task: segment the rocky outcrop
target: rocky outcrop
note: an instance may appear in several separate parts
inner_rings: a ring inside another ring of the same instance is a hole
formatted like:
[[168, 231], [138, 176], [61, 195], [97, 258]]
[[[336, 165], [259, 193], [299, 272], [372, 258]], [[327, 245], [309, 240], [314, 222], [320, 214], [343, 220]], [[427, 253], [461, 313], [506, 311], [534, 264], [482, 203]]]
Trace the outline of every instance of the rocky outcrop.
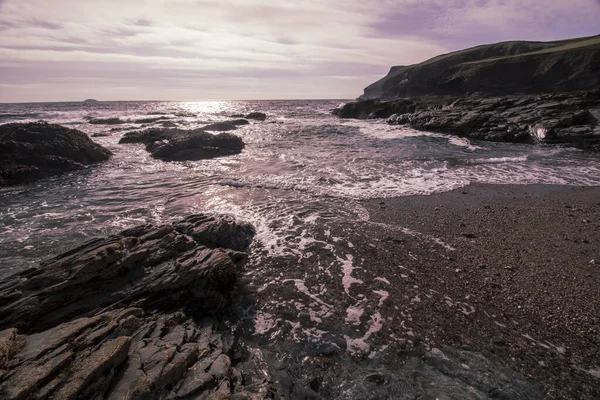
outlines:
[[600, 115], [600, 92], [590, 92], [577, 96], [567, 94], [476, 99], [474, 98], [460, 99], [440, 108], [422, 110], [411, 114], [399, 114], [389, 117], [388, 124], [407, 124], [416, 129], [453, 134], [474, 139], [493, 141], [530, 143], [562, 144], [590, 150], [600, 151], [600, 127], [597, 122]]
[[[228, 304], [237, 282], [237, 269], [247, 256], [244, 252], [253, 237], [253, 227], [225, 218], [194, 215], [171, 225], [136, 227], [107, 238], [94, 240], [31, 269], [8, 278], [0, 283], [0, 397], [8, 399], [112, 399], [207, 398], [253, 398], [245, 390], [240, 372], [233, 368], [230, 356], [233, 340], [226, 330], [218, 329], [216, 322], [207, 317]], [[254, 385], [253, 390], [266, 391], [261, 385]]]
[[36, 123], [13, 123], [0, 126], [0, 185], [7, 185], [25, 183], [45, 177], [65, 172], [83, 169], [92, 164], [108, 160], [112, 153], [94, 142], [83, 132], [58, 125], [38, 122]]
[[600, 116], [600, 91], [587, 91], [585, 92], [533, 95], [518, 95], [486, 98], [482, 97], [445, 98], [400, 99], [387, 102], [372, 100], [350, 103], [333, 112], [339, 116], [349, 118], [388, 118], [388, 123], [407, 125], [415, 129], [457, 135], [479, 140], [528, 143], [562, 144], [589, 150], [600, 150], [600, 127], [598, 123]]
[[516, 41], [485, 45], [438, 56], [416, 65], [392, 67], [387, 76], [365, 88], [361, 99], [383, 99], [387, 100], [403, 97], [436, 96], [463, 96], [478, 93], [488, 96], [497, 96], [518, 93], [555, 93], [600, 88], [600, 36], [596, 36], [551, 42], [538, 42]]
[[170, 129], [154, 128], [141, 131], [135, 131], [126, 133], [119, 143], [143, 143], [154, 158], [170, 161], [199, 160], [235, 154], [239, 153], [244, 149], [244, 144], [241, 138], [232, 134], [226, 133], [222, 133], [214, 135], [204, 131], [205, 128], [193, 130]]

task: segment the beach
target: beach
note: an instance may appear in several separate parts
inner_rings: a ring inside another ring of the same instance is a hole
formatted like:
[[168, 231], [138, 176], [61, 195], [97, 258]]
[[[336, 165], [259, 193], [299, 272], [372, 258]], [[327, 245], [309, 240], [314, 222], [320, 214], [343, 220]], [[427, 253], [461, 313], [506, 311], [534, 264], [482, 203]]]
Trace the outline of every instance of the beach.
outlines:
[[[370, 255], [369, 272], [376, 274], [386, 272], [391, 284], [387, 306], [392, 314], [410, 313], [416, 337], [420, 338], [418, 347], [438, 347], [444, 345], [474, 350], [505, 366], [520, 372], [541, 386], [547, 398], [598, 398], [600, 391], [598, 384], [600, 293], [598, 286], [600, 275], [600, 188], [539, 185], [491, 185], [474, 184], [453, 191], [437, 194], [388, 199], [375, 199], [364, 202], [372, 222], [386, 224], [373, 227], [373, 243], [363, 244], [359, 252]], [[416, 236], [393, 230], [389, 226], [405, 227], [420, 234]], [[424, 234], [437, 238], [443, 245], [421, 240]]]

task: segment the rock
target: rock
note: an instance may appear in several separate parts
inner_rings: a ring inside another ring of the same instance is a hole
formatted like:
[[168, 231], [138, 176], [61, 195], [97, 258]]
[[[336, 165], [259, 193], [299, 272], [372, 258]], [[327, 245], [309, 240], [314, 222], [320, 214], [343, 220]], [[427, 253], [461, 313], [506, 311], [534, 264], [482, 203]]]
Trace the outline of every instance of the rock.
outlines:
[[87, 106], [96, 105], [100, 103], [98, 100], [94, 99], [87, 99], [83, 101], [82, 104]]
[[58, 125], [37, 122], [39, 123], [13, 123], [0, 126], [0, 186], [25, 183], [49, 176], [75, 170], [84, 169], [89, 165], [108, 160], [112, 154], [109, 150], [95, 143], [83, 132]]
[[266, 120], [267, 116], [265, 113], [259, 112], [252, 112], [244, 116], [245, 119], [250, 119], [255, 120], [262, 121]]
[[496, 365], [481, 355], [471, 352], [445, 347], [441, 349], [434, 349], [421, 357], [411, 357], [406, 360], [404, 367], [389, 374], [383, 374], [379, 372], [367, 374], [362, 380], [347, 381], [350, 386], [344, 390], [345, 398], [362, 399], [391, 398], [402, 400], [415, 399], [532, 399], [542, 399], [543, 395], [537, 386], [527, 381], [521, 374], [502, 368]]
[[197, 160], [218, 157], [240, 153], [244, 147], [242, 139], [237, 136], [227, 133], [222, 133], [215, 135], [206, 132], [202, 129], [188, 130], [153, 128], [142, 131], [135, 131], [126, 133], [118, 143], [142, 143], [146, 144], [146, 148], [154, 158], [171, 161]]
[[97, 239], [42, 263], [37, 267], [12, 276], [0, 282], [0, 328], [18, 328], [20, 332], [38, 332], [77, 317], [93, 315], [98, 310], [123, 304], [134, 304], [145, 308], [157, 306], [166, 308], [191, 304], [195, 312], [204, 313], [217, 310], [228, 304], [237, 279], [236, 266], [246, 259], [241, 251], [249, 245], [254, 232], [252, 226], [236, 223], [228, 217], [211, 217], [199, 214], [191, 216], [173, 224], [156, 227], [149, 225], [136, 227], [104, 239]]
[[[392, 67], [386, 76], [365, 88], [361, 99], [366, 100], [375, 98], [388, 99], [423, 96], [457, 96], [461, 97], [473, 94], [488, 96], [508, 95], [516, 93], [551, 93], [595, 89], [600, 88], [600, 36], [570, 39], [566, 41], [540, 42], [517, 41], [505, 42], [479, 46], [437, 56], [418, 64]], [[547, 107], [552, 107], [554, 102], [547, 102]]]
[[233, 130], [237, 129], [237, 126], [231, 123], [227, 122], [219, 122], [211, 124], [205, 126], [201, 128], [202, 130], [211, 131], [226, 131]]
[[240, 153], [244, 147], [242, 139], [237, 136], [227, 133], [221, 133], [217, 135], [212, 135], [203, 131], [203, 133], [189, 136], [176, 137], [167, 142], [155, 142], [147, 147], [154, 158], [171, 161], [198, 160], [230, 155]]
[[394, 114], [400, 114], [411, 113], [416, 110], [416, 103], [410, 100], [402, 99], [388, 102], [382, 102], [378, 100], [368, 100], [348, 103], [340, 108], [333, 110], [333, 114], [343, 118], [359, 118], [357, 119], [387, 118]]
[[254, 230], [250, 225], [237, 223], [228, 217], [213, 217], [197, 214], [169, 225], [158, 226], [144, 225], [126, 230], [117, 235], [91, 241], [19, 274], [3, 279], [0, 285], [0, 398], [13, 400], [35, 398], [72, 399], [141, 399], [230, 397], [235, 390], [237, 398], [261, 398], [258, 393], [267, 393], [269, 382], [246, 389], [241, 373], [232, 366], [231, 358], [233, 339], [229, 330], [221, 330], [210, 316], [228, 304], [237, 282], [237, 269], [244, 261]]
[[415, 129], [456, 135], [478, 140], [525, 143], [563, 144], [589, 150], [600, 150], [600, 127], [596, 116], [600, 111], [600, 91], [587, 91], [585, 92], [548, 94], [542, 95], [517, 95], [482, 99], [478, 97], [472, 96], [457, 99], [451, 102], [444, 98], [402, 99], [386, 102], [371, 100], [350, 103], [334, 111], [337, 116], [354, 118], [386, 117], [389, 124], [408, 125]]
[[110, 125], [123, 124], [127, 122], [118, 118], [92, 118], [88, 120], [88, 123], [93, 124], [106, 125]]
[[248, 123], [250, 122], [245, 119], [242, 118], [238, 119], [227, 121], [228, 123], [237, 126], [246, 125], [250, 124]]

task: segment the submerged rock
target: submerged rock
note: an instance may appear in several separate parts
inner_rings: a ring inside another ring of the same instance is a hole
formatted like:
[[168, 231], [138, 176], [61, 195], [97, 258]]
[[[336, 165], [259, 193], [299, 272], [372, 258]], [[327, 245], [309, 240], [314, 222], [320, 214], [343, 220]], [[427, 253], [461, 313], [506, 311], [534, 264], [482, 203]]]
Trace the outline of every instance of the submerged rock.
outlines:
[[61, 173], [86, 168], [88, 165], [108, 160], [112, 153], [107, 149], [94, 142], [83, 132], [58, 125], [38, 122], [36, 123], [13, 123], [0, 126], [0, 185], [18, 184]]
[[214, 135], [204, 131], [205, 128], [192, 130], [170, 129], [164, 129], [155, 128], [142, 131], [129, 132], [125, 134], [119, 143], [142, 143], [146, 144], [146, 148], [154, 158], [171, 161], [198, 160], [236, 154], [241, 152], [244, 148], [244, 144], [241, 138], [232, 134], [226, 133], [222, 133]]
[[107, 238], [94, 240], [31, 269], [0, 281], [0, 397], [4, 399], [50, 398], [57, 399], [124, 399], [195, 398], [199, 396], [230, 396], [234, 388], [240, 396], [244, 395], [241, 374], [233, 368], [229, 355], [233, 341], [231, 335], [217, 328], [215, 322], [206, 317], [228, 304], [237, 282], [237, 268], [246, 258], [245, 250], [252, 239], [254, 228], [227, 218], [193, 215], [171, 225], [136, 227]]

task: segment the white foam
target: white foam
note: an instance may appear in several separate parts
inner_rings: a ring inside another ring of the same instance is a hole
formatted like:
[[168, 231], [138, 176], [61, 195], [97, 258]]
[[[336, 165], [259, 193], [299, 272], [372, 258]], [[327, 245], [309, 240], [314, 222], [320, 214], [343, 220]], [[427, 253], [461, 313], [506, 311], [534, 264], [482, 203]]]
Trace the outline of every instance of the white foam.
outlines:
[[345, 322], [352, 325], [360, 325], [361, 322], [360, 319], [364, 312], [364, 308], [362, 308], [354, 306], [349, 306], [346, 311], [347, 315], [345, 319]]
[[377, 277], [374, 279], [385, 283], [389, 285], [390, 284], [389, 280], [383, 277]]
[[353, 257], [351, 254], [347, 254], [345, 260], [340, 257], [336, 257], [342, 266], [343, 275], [342, 280], [343, 287], [346, 294], [350, 296], [350, 288], [352, 284], [361, 284], [365, 283], [362, 280], [352, 277], [352, 272], [356, 269], [353, 265], [352, 260], [353, 262]]
[[382, 305], [384, 302], [389, 296], [389, 292], [383, 290], [379, 290], [377, 291], [373, 291], [373, 292], [381, 297], [379, 301], [379, 302], [378, 306], [382, 306]]
[[254, 323], [255, 327], [255, 334], [263, 334], [268, 332], [276, 326], [277, 322], [272, 314], [266, 313], [259, 311], [256, 315]]
[[371, 347], [366, 341], [375, 333], [380, 331], [383, 325], [381, 314], [378, 312], [372, 316], [371, 321], [369, 328], [362, 338], [357, 338], [353, 339], [346, 335], [344, 337], [346, 341], [347, 347], [347, 351], [353, 355], [365, 354], [369, 353]]

